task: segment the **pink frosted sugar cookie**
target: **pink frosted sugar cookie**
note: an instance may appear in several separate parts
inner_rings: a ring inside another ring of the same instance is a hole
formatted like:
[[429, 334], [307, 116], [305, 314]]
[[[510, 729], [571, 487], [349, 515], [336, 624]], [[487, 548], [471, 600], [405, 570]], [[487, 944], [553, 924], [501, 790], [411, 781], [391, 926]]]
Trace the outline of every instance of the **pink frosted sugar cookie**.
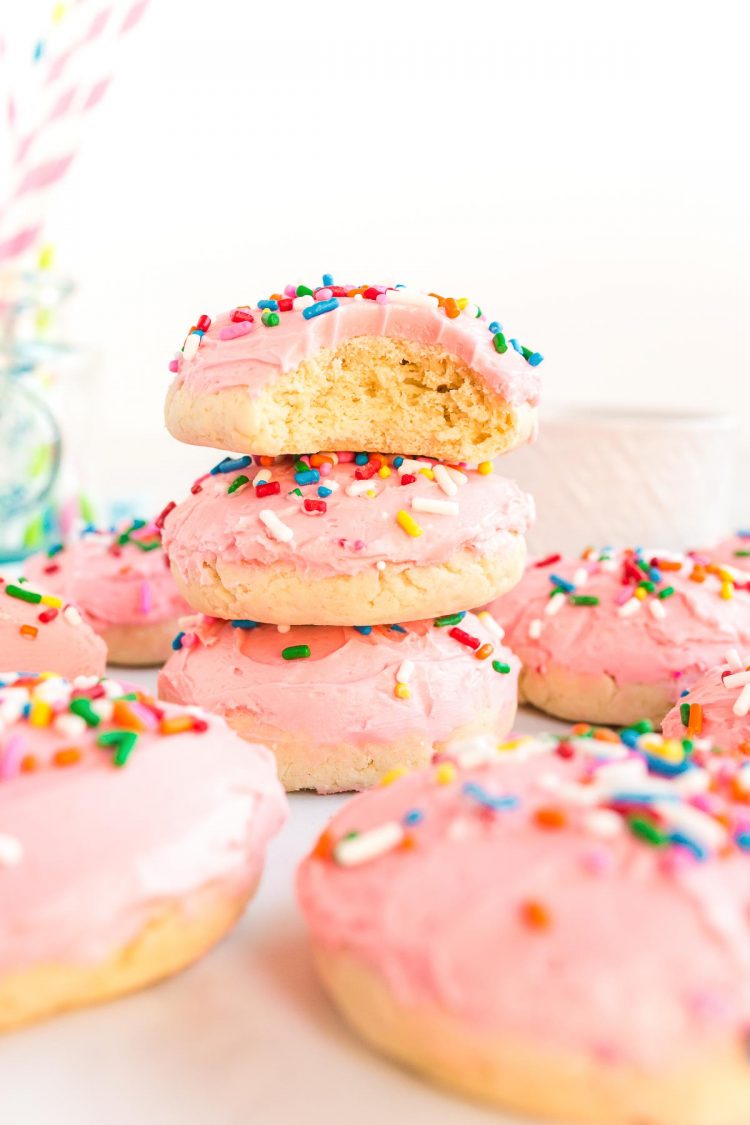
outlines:
[[287, 457], [263, 466], [271, 458], [227, 458], [194, 484], [192, 494], [165, 516], [163, 540], [179, 590], [196, 610], [224, 618], [245, 618], [277, 624], [360, 625], [419, 619], [470, 608], [497, 596], [520, 579], [525, 558], [524, 534], [533, 518], [532, 500], [511, 481], [483, 466], [482, 471], [456, 468], [432, 461], [372, 454], [333, 453], [301, 458]]
[[183, 619], [175, 650], [159, 675], [159, 696], [176, 702], [196, 703], [224, 716], [239, 735], [269, 745], [276, 755], [280, 777], [287, 790], [310, 789], [327, 792], [366, 788], [394, 769], [419, 767], [430, 760], [435, 749], [470, 735], [504, 736], [512, 725], [516, 713], [518, 661], [500, 642], [501, 634], [490, 615], [458, 614], [430, 621], [391, 626], [279, 628], [247, 621], [226, 622], [198, 617]]
[[243, 742], [219, 719], [129, 694], [112, 679], [0, 676], [0, 1031], [67, 1009], [116, 997], [180, 970], [207, 951], [236, 922], [260, 879], [266, 842], [285, 819], [285, 801], [269, 751]]
[[190, 609], [176, 589], [167, 560], [161, 548], [159, 528], [144, 521], [134, 521], [115, 532], [89, 531], [76, 540], [50, 553], [33, 555], [25, 565], [29, 580], [77, 604], [86, 620], [107, 644], [110, 664], [144, 666], [161, 664], [168, 654], [178, 618]]
[[466, 298], [445, 298], [400, 286], [338, 286], [326, 281], [322, 287], [289, 286], [255, 306], [241, 306], [214, 319], [201, 315], [169, 368], [176, 375], [167, 396], [166, 419], [171, 433], [182, 442], [273, 455], [299, 450], [342, 449], [381, 449], [476, 463], [490, 459], [533, 437], [535, 431], [541, 355], [526, 348]]
[[666, 736], [674, 738], [707, 738], [716, 745], [728, 750], [740, 750], [750, 755], [750, 652], [742, 657], [733, 649], [728, 651], [723, 662], [707, 671], [680, 699], [664, 720], [663, 729]]
[[564, 719], [626, 725], [646, 717], [659, 724], [674, 702], [709, 668], [721, 660], [728, 645], [750, 646], [750, 595], [746, 583], [720, 565], [665, 551], [588, 551], [579, 559], [552, 556], [530, 565], [518, 587], [489, 607], [506, 630], [506, 641], [523, 662], [519, 696], [540, 709]]
[[106, 645], [83, 620], [76, 606], [65, 604], [61, 598], [22, 582], [6, 581], [0, 576], [0, 672], [21, 668], [29, 672], [55, 671], [64, 676], [104, 675], [107, 657]]
[[522, 738], [497, 751], [470, 744], [463, 754], [352, 799], [335, 817], [299, 871], [298, 891], [321, 980], [349, 1022], [372, 1046], [443, 1084], [533, 1116], [592, 1125], [743, 1125], [750, 1120], [750, 855], [750, 817], [744, 759], [696, 749], [687, 755], [681, 743], [630, 730], [624, 743], [609, 731], [587, 729], [579, 736]]

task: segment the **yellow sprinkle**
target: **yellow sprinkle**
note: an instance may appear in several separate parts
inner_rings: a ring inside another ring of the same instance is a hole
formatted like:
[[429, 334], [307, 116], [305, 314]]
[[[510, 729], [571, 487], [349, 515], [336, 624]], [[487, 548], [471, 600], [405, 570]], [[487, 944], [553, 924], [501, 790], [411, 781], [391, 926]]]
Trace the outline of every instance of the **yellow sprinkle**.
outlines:
[[734, 587], [732, 582], [723, 581], [721, 588], [720, 595], [722, 598], [727, 600], [733, 598]]
[[419, 470], [419, 473], [427, 478], [427, 479], [434, 480], [434, 473], [432, 469], [426, 467]]
[[482, 475], [488, 475], [492, 474], [494, 470], [494, 464], [490, 461], [485, 461], [478, 464], [477, 471]]
[[641, 587], [637, 587], [634, 591], [634, 597], [641, 601], [645, 600], [648, 596], [648, 592], [645, 588]]
[[459, 308], [463, 309], [467, 306], [468, 302], [468, 298], [462, 297], [463, 298], [458, 298], [456, 302]]
[[521, 738], [505, 741], [501, 743], [497, 746], [498, 751], [511, 751], [516, 749], [524, 743], [525, 738]]
[[412, 696], [410, 690], [407, 684], [403, 683], [396, 683], [394, 690], [394, 695], [398, 698], [404, 700], [408, 699]]
[[391, 474], [391, 469], [387, 465], [383, 465], [378, 471], [378, 476], [382, 478], [388, 478]]
[[408, 534], [413, 537], [417, 537], [423, 534], [423, 529], [413, 518], [408, 512], [402, 509], [397, 513], [396, 520], [400, 527]]
[[29, 724], [36, 727], [44, 727], [49, 725], [52, 717], [52, 709], [50, 704], [45, 701], [36, 699], [32, 702], [29, 715]]
[[368, 490], [365, 494], [367, 498], [372, 499], [374, 499], [377, 495], [377, 494], [376, 490]]
[[54, 265], [54, 248], [50, 245], [46, 245], [41, 248], [38, 259], [38, 267], [42, 270], [48, 270]]
[[407, 773], [406, 767], [401, 766], [397, 766], [388, 771], [380, 778], [379, 784], [382, 788], [391, 784]]
[[55, 24], [60, 22], [65, 17], [67, 9], [66, 5], [63, 3], [57, 3], [54, 7], [52, 13], [52, 22]]
[[664, 758], [671, 762], [680, 763], [684, 758], [684, 750], [681, 742], [676, 739], [665, 739], [658, 753]]
[[41, 604], [58, 609], [62, 607], [63, 603], [62, 599], [60, 597], [53, 595], [46, 594], [41, 596]]
[[449, 784], [454, 781], [456, 774], [456, 768], [451, 762], [443, 762], [438, 765], [435, 772], [435, 779], [438, 784]]

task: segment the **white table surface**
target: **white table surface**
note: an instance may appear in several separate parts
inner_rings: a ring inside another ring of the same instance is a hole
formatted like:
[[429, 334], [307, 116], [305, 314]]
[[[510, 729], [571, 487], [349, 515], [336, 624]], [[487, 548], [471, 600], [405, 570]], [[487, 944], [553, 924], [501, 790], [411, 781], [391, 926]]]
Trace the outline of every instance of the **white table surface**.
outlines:
[[[318, 986], [311, 967], [303, 925], [293, 894], [295, 868], [345, 797], [296, 794], [290, 797], [291, 817], [284, 831], [272, 842], [261, 887], [238, 927], [208, 956], [177, 978], [104, 1006], [82, 1010], [0, 1038], [0, 1125], [178, 1125], [318, 1125], [489, 1125], [509, 1125], [517, 1119], [472, 1104], [430, 1086], [369, 1051], [342, 1022]], [[518, 730], [538, 730], [561, 726], [530, 713], [519, 715]], [[112, 673], [153, 688], [154, 673]]]

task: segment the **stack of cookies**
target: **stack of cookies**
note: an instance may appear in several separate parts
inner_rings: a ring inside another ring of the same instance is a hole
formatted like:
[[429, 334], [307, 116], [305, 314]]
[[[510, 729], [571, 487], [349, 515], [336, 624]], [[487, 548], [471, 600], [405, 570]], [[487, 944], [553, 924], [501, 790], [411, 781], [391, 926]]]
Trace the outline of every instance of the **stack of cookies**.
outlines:
[[166, 424], [178, 440], [235, 451], [195, 482], [186, 501], [169, 505], [158, 519], [175, 581], [196, 615], [185, 619], [158, 684], [163, 699], [202, 705], [223, 715], [242, 736], [271, 746], [287, 790], [339, 791], [369, 787], [394, 770], [417, 768], [459, 738], [503, 736], [513, 724], [517, 699], [518, 660], [502, 645], [502, 631], [490, 614], [467, 612], [510, 591], [522, 575], [531, 499], [495, 471], [494, 458], [535, 435], [539, 356], [507, 336], [469, 300], [439, 297], [398, 286], [337, 286], [325, 275], [322, 287], [290, 286], [253, 306], [240, 306], [215, 320], [201, 316], [170, 367], [175, 377], [167, 399]]

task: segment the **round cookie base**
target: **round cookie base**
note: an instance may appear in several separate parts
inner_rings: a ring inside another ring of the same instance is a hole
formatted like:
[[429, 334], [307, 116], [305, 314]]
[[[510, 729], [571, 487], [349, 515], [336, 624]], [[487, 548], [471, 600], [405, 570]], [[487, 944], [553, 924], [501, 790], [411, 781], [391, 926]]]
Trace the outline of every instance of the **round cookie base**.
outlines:
[[629, 726], [646, 718], [658, 727], [675, 702], [675, 687], [669, 682], [619, 684], [607, 673], [593, 674], [574, 673], [558, 665], [550, 664], [543, 673], [528, 667], [522, 667], [519, 679], [519, 702], [526, 703], [549, 715], [571, 722], [586, 722], [596, 725]]
[[319, 977], [340, 1012], [370, 1046], [433, 1081], [470, 1097], [533, 1116], [585, 1125], [743, 1125], [750, 1119], [750, 1069], [738, 1042], [728, 1042], [670, 1069], [647, 1071], [631, 1066], [603, 1062], [582, 1053], [555, 1049], [521, 1039], [478, 1031], [436, 1007], [408, 1007], [400, 1004], [380, 976], [354, 956], [313, 943], [314, 960]]
[[145, 987], [183, 970], [210, 950], [237, 922], [257, 887], [257, 878], [244, 895], [230, 894], [217, 884], [211, 884], [187, 896], [184, 902], [158, 907], [137, 936], [105, 961], [96, 963], [61, 963], [38, 966], [0, 976], [0, 1033], [73, 1009], [104, 1002]]
[[136, 625], [104, 625], [98, 623], [94, 626], [108, 647], [108, 664], [127, 667], [152, 667], [162, 665], [170, 655], [172, 642], [179, 629], [178, 620], [172, 618], [150, 624]]
[[173, 563], [172, 572], [179, 591], [196, 611], [224, 619], [247, 619], [281, 625], [375, 625], [421, 620], [469, 609], [490, 602], [513, 588], [522, 577], [526, 554], [525, 539], [519, 534], [509, 533], [503, 550], [496, 554], [482, 554], [465, 548], [440, 565], [398, 567], [387, 563], [382, 571], [375, 567], [350, 575], [315, 577], [281, 564], [229, 563], [220, 559], [203, 565], [203, 582], [186, 582]]
[[[261, 723], [250, 713], [239, 708], [223, 714], [228, 725], [242, 737], [251, 742], [259, 742], [269, 747], [276, 757], [279, 779], [287, 792], [310, 790], [323, 794], [364, 790], [377, 785], [386, 774], [395, 769], [415, 770], [429, 765], [435, 753], [445, 750], [451, 743], [477, 736], [490, 735], [499, 741], [509, 733], [515, 720], [517, 704], [513, 698], [499, 708], [486, 711], [475, 717], [472, 723], [452, 732], [446, 740], [434, 744], [417, 733], [406, 734], [397, 741], [389, 743], [362, 740], [322, 745]], [[163, 697], [169, 700], [168, 691]]]
[[437, 345], [420, 345], [414, 341], [376, 336], [359, 336], [318, 352], [253, 395], [242, 385], [196, 394], [177, 378], [169, 389], [165, 409], [166, 428], [180, 441], [243, 453], [275, 456], [293, 451], [377, 449], [385, 453], [424, 455], [450, 462], [476, 463], [494, 458], [532, 439], [536, 428], [536, 408], [524, 402], [513, 406], [495, 393], [467, 365]]

